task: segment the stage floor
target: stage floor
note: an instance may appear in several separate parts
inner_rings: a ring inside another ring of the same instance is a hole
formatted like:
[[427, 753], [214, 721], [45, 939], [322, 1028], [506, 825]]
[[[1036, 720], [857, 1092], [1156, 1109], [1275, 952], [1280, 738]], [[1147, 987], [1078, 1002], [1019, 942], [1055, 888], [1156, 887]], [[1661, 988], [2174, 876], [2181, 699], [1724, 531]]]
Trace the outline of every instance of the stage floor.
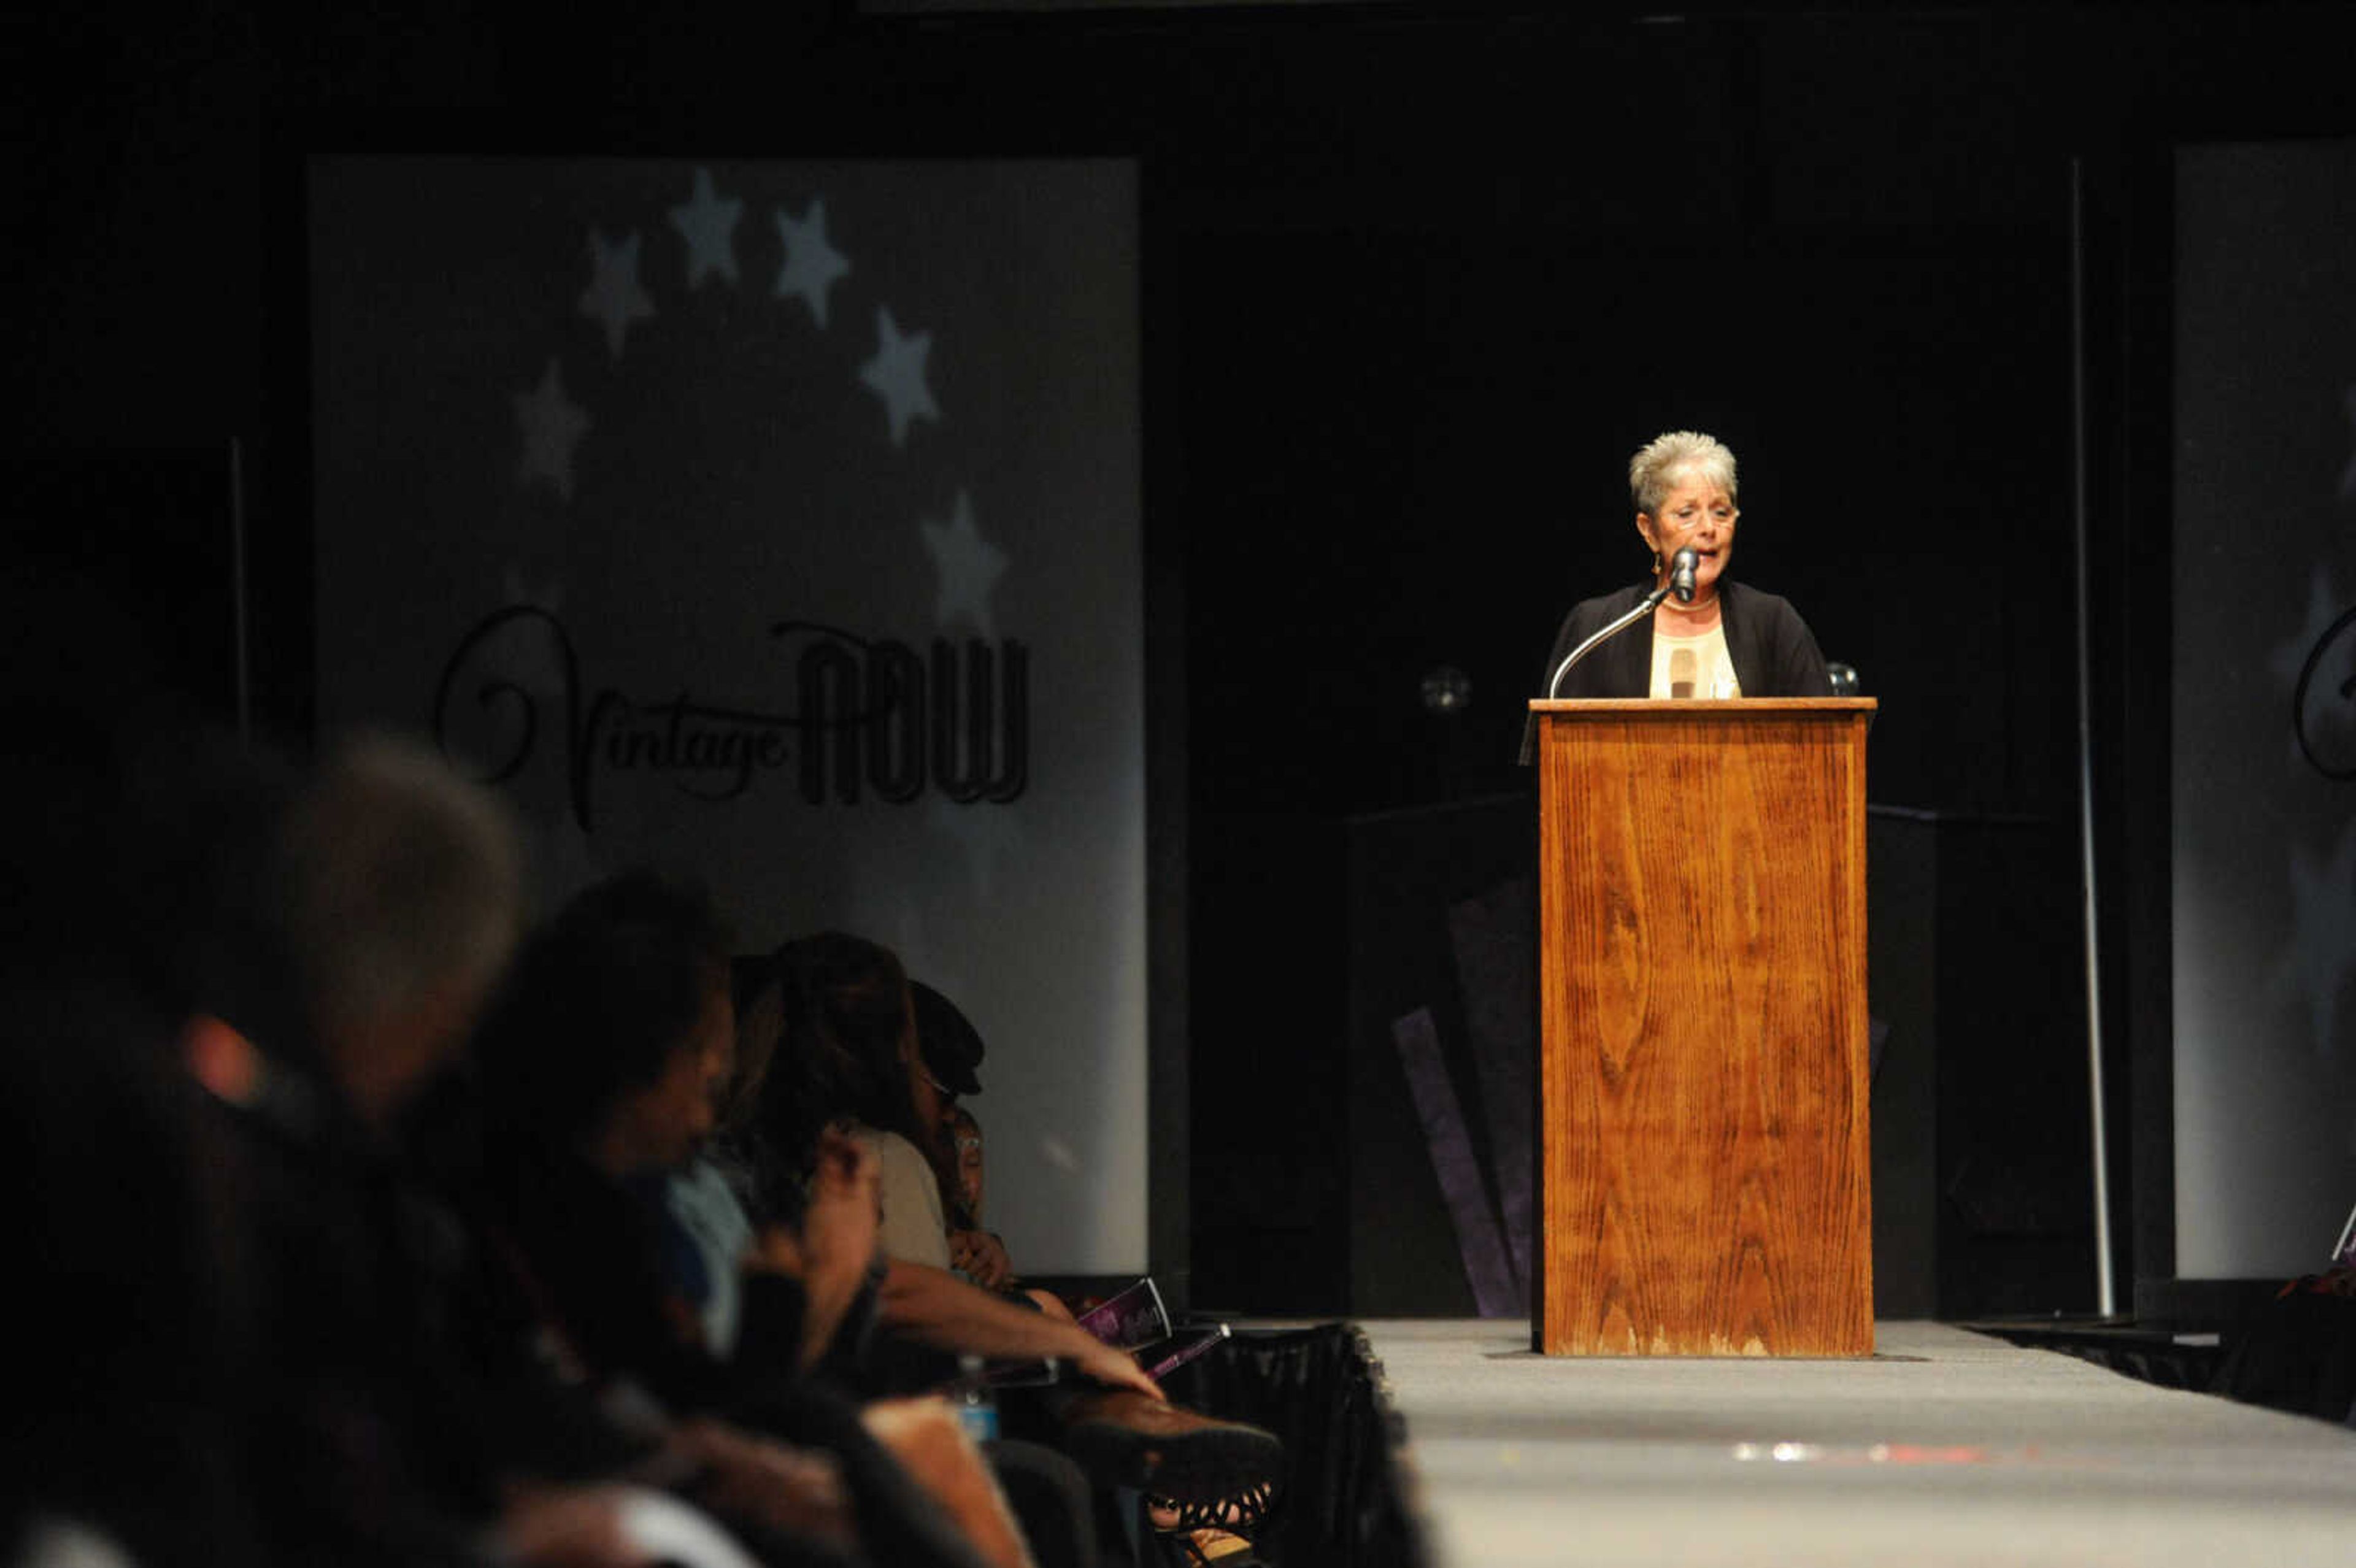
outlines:
[[1923, 1322], [1879, 1324], [1877, 1358], [1861, 1361], [1569, 1360], [1536, 1357], [1522, 1321], [1376, 1321], [1362, 1323], [1407, 1429], [1405, 1488], [1440, 1568], [1597, 1563], [1663, 1568], [1689, 1564], [2117, 1564], [2126, 1565], [2356, 1563], [2356, 1432], [2207, 1396], [2159, 1389], [2069, 1358]]

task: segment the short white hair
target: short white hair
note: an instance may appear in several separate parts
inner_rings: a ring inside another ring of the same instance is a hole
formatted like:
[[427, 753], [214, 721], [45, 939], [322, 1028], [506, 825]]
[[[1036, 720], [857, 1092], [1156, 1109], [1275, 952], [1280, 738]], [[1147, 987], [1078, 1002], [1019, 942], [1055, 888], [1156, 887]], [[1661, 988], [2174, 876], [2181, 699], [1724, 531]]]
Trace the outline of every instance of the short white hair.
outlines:
[[349, 739], [319, 765], [284, 828], [283, 842], [295, 952], [315, 1023], [332, 1032], [415, 1005], [443, 985], [487, 986], [504, 965], [519, 924], [521, 866], [514, 828], [503, 803], [417, 743], [369, 732]]
[[1654, 516], [1676, 475], [1692, 470], [1707, 482], [1724, 490], [1730, 500], [1737, 496], [1737, 468], [1735, 455], [1725, 445], [1705, 432], [1676, 431], [1661, 434], [1637, 451], [1629, 464], [1629, 481], [1632, 498], [1638, 513]]

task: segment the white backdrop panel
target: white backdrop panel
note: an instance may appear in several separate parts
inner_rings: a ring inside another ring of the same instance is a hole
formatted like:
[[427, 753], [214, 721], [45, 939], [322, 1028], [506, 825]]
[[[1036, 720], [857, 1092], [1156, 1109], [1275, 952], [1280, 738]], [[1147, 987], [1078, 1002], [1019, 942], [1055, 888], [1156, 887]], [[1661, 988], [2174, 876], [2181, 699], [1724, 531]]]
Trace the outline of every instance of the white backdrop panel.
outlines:
[[[1136, 178], [1131, 163], [333, 158], [309, 168], [318, 691], [322, 724], [391, 723], [425, 731], [509, 793], [525, 816], [542, 897], [640, 861], [701, 877], [755, 948], [828, 926], [874, 936], [964, 1007], [990, 1044], [976, 1110], [990, 1136], [991, 1221], [1029, 1272], [1122, 1272], [1145, 1266], [1146, 1118], [1142, 574], [1140, 546]], [[922, 673], [924, 708], [890, 704], [873, 681], [894, 646]], [[988, 657], [991, 709], [976, 755], [964, 740], [977, 654]], [[946, 687], [961, 707], [948, 753], [934, 741]]]
[[2177, 1269], [2184, 1278], [2276, 1277], [2320, 1268], [2356, 1191], [2356, 626], [2340, 622], [2356, 603], [2356, 143], [2210, 146], [2181, 152], [2178, 164], [2171, 812]]

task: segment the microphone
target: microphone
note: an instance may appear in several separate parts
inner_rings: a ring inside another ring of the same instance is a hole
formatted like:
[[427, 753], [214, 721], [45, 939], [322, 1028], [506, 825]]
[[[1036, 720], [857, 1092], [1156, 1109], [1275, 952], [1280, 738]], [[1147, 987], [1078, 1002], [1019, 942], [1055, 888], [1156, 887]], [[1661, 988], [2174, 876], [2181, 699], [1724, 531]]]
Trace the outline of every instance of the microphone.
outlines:
[[1681, 603], [1690, 603], [1695, 593], [1698, 555], [1692, 548], [1681, 549], [1672, 556], [1669, 583], [1653, 590], [1632, 611], [1597, 632], [1573, 650], [1555, 670], [1547, 684], [1547, 696], [1550, 699], [1557, 694], [1562, 677], [1595, 647], [1614, 636], [1639, 619], [1651, 613], [1673, 592]]
[[1588, 637], [1569, 654], [1556, 668], [1547, 683], [1546, 695], [1548, 699], [1555, 699], [1563, 677], [1596, 647], [1618, 635], [1637, 621], [1654, 613], [1672, 590], [1667, 585], [1651, 591], [1631, 610]]

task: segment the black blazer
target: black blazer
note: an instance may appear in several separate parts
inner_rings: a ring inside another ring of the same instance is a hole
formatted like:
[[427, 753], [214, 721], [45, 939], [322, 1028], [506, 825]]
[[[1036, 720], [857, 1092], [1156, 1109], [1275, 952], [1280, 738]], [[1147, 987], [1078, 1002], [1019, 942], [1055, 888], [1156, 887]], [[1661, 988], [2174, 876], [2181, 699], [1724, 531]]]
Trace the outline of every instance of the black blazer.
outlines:
[[[1805, 623], [1783, 598], [1722, 581], [1718, 589], [1724, 640], [1744, 698], [1805, 697], [1832, 695], [1826, 662]], [[1650, 694], [1654, 620], [1649, 617], [1593, 651], [1568, 675], [1553, 696], [1563, 699], [1644, 698]], [[1648, 581], [1576, 604], [1565, 617], [1537, 681], [1535, 696], [1546, 696], [1545, 685], [1561, 661], [1585, 638], [1637, 605], [1653, 588]], [[1526, 720], [1519, 761], [1526, 766], [1535, 759], [1536, 720]]]

